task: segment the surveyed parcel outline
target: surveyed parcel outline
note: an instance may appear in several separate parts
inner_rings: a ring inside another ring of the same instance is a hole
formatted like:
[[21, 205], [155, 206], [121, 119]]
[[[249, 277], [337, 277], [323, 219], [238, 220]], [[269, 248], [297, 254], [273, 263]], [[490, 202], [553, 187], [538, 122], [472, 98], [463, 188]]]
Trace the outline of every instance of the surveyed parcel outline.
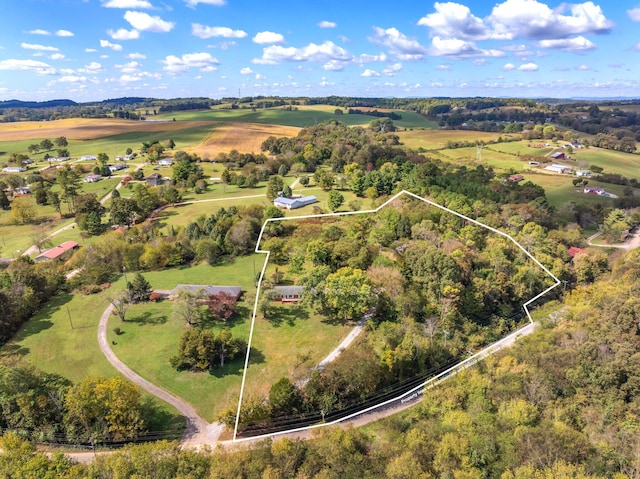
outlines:
[[297, 433], [344, 422], [380, 408], [397, 401], [408, 402], [420, 396], [429, 384], [438, 382], [449, 376], [455, 370], [469, 366], [482, 359], [499, 344], [519, 335], [522, 328], [513, 332], [488, 346], [477, 353], [427, 380], [423, 383], [393, 398], [376, 405], [368, 407], [339, 419], [332, 421], [255, 436], [244, 438], [237, 438], [240, 414], [242, 403], [258, 306], [263, 279], [270, 256], [270, 250], [261, 250], [260, 246], [265, 228], [269, 222], [289, 221], [316, 218], [344, 216], [377, 213], [404, 195], [420, 200], [434, 207], [447, 212], [508, 239], [512, 242], [531, 260], [553, 279], [555, 283], [523, 304], [523, 308], [531, 324], [533, 324], [533, 319], [530, 313], [528, 306], [561, 284], [558, 278], [510, 235], [437, 203], [406, 190], [402, 190], [376, 208], [367, 210], [294, 216], [279, 218], [272, 218], [265, 220], [260, 232], [256, 245], [255, 252], [266, 255], [260, 274], [254, 305], [245, 361], [232, 442], [254, 441], [258, 439], [293, 433]]

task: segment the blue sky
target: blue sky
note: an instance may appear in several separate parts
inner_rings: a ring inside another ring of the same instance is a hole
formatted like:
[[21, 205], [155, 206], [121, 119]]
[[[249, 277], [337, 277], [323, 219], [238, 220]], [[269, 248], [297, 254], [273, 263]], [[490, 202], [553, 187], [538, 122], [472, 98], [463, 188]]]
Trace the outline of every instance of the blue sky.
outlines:
[[128, 96], [167, 98], [193, 96], [217, 97], [242, 95], [319, 96], [326, 95], [404, 97], [454, 96], [575, 97], [640, 96], [640, 3], [624, 1], [565, 3], [556, 1], [518, 0], [443, 2], [356, 0], [273, 1], [239, 0], [2, 0], [2, 28], [0, 32], [0, 99], [44, 100], [58, 98], [89, 101]]

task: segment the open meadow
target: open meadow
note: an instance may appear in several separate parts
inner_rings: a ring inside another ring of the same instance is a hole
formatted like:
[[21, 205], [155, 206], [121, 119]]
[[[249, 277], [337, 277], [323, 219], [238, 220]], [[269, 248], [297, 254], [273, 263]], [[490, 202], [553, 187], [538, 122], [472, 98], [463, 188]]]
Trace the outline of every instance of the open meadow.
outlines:
[[446, 148], [447, 142], [454, 141], [468, 141], [472, 142], [489, 141], [497, 141], [498, 137], [508, 138], [511, 136], [494, 132], [483, 132], [464, 130], [454, 130], [431, 129], [427, 130], [399, 131], [396, 133], [399, 137], [401, 142], [405, 147], [413, 149], [436, 150]]

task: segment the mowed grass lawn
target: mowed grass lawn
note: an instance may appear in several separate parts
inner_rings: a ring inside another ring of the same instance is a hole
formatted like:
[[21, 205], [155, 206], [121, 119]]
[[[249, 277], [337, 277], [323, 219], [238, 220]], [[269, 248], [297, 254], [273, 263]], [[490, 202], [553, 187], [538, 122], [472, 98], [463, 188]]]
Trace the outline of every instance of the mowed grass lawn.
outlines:
[[[244, 361], [244, 355], [211, 373], [205, 372], [176, 371], [168, 362], [177, 352], [180, 337], [189, 326], [185, 322], [172, 317], [173, 302], [164, 300], [160, 302], [132, 306], [127, 313], [128, 322], [122, 323], [114, 315], [110, 318], [108, 332], [109, 341], [115, 341], [113, 348], [117, 356], [131, 368], [146, 379], [189, 402], [207, 421], [214, 421], [222, 408], [239, 395]], [[144, 273], [155, 289], [171, 289], [179, 283], [241, 286], [245, 292], [243, 300], [239, 303], [238, 314], [226, 324], [218, 320], [204, 325], [216, 331], [226, 326], [230, 327], [234, 337], [240, 337], [248, 341], [255, 288], [253, 281], [254, 261], [258, 272], [262, 266], [265, 255], [253, 255], [240, 258], [232, 262], [214, 267], [203, 264], [190, 268]], [[117, 326], [124, 332], [118, 336], [112, 331]]]
[[508, 138], [508, 135], [492, 132], [487, 132], [452, 130], [432, 129], [430, 130], [413, 130], [396, 132], [400, 139], [400, 142], [406, 147], [414, 149], [422, 148], [426, 150], [431, 150], [444, 149], [448, 141], [497, 141], [498, 137]]
[[[595, 204], [599, 203], [612, 207], [614, 199], [595, 195], [590, 195], [584, 194], [582, 186], [577, 187], [572, 184], [573, 177], [566, 175], [559, 175], [539, 173], [529, 174], [524, 173], [525, 179], [533, 182], [543, 187], [547, 198], [550, 204], [556, 207], [572, 202], [578, 204]], [[604, 188], [607, 192], [622, 196], [624, 187], [622, 186], [604, 183], [589, 179], [589, 186], [596, 186]]]
[[584, 164], [586, 169], [591, 165], [596, 165], [604, 168], [604, 173], [614, 173], [622, 175], [628, 178], [635, 178], [640, 179], [640, 155], [591, 147], [588, 149], [576, 149], [572, 155], [579, 164]]

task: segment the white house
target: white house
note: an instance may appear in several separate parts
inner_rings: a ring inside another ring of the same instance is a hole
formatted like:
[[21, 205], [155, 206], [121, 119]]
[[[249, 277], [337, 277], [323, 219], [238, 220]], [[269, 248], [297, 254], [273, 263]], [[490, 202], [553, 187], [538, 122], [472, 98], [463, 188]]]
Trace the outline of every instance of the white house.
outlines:
[[69, 158], [67, 157], [50, 157], [46, 160], [52, 162], [65, 162], [69, 160]]
[[583, 192], [586, 194], [596, 194], [601, 196], [606, 195], [606, 191], [602, 188], [601, 187], [589, 186], [585, 186]]
[[120, 163], [122, 164], [109, 165], [108, 167], [109, 169], [112, 173], [117, 171], [122, 170], [127, 168], [127, 166], [128, 165]]
[[102, 179], [102, 176], [98, 174], [94, 174], [92, 173], [86, 176], [83, 181], [89, 183], [91, 183], [99, 181]]
[[172, 166], [173, 162], [174, 161], [170, 158], [166, 157], [167, 158], [162, 158], [159, 160], [158, 161], [158, 165], [160, 166], [164, 166], [169, 167], [167, 166]]
[[7, 173], [17, 173], [24, 172], [27, 170], [23, 167], [11, 166], [13, 167], [6, 167], [2, 169], [2, 172]]
[[553, 164], [549, 165], [544, 168], [545, 170], [554, 172], [559, 174], [571, 172], [572, 168], [569, 166], [557, 164]]
[[317, 198], [314, 196], [305, 196], [297, 198], [289, 198], [279, 197], [274, 200], [274, 206], [281, 208], [290, 209], [295, 209], [299, 208], [318, 202]]
[[577, 170], [575, 173], [577, 177], [588, 177], [592, 175], [592, 172], [589, 170]]
[[95, 161], [97, 160], [97, 156], [95, 155], [82, 155], [80, 158], [81, 161]]

